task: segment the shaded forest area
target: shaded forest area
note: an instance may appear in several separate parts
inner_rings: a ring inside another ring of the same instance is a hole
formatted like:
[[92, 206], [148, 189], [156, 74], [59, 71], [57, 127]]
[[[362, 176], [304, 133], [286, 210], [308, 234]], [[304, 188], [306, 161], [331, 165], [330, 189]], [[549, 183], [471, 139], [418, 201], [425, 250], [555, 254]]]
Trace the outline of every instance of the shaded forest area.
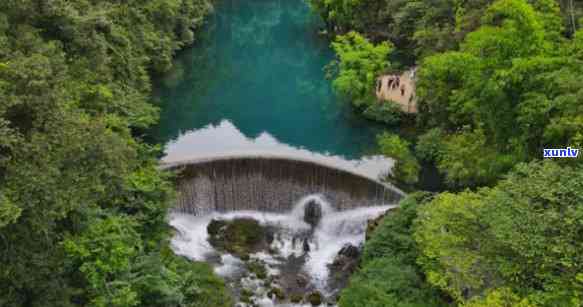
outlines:
[[196, 40], [196, 29], [212, 6], [207, 1], [175, 0], [131, 1], [86, 0], [54, 1], [31, 0], [6, 0], [0, 2], [0, 264], [0, 306], [232, 306], [223, 281], [214, 276], [209, 265], [190, 262], [174, 255], [169, 248], [170, 231], [165, 218], [174, 193], [167, 176], [156, 169], [159, 148], [145, 144], [141, 139], [146, 128], [157, 120], [158, 110], [150, 101], [150, 75], [169, 70], [174, 52]]
[[388, 132], [379, 136], [380, 151], [397, 160], [391, 180], [415, 188], [422, 165], [433, 164], [445, 182], [441, 193], [414, 192], [383, 219], [366, 243], [361, 267], [340, 297], [340, 307], [376, 306], [581, 306], [583, 301], [583, 168], [580, 157], [567, 159], [543, 159], [543, 148], [581, 148], [583, 144], [583, 62], [583, 5], [580, 1], [530, 0], [446, 0], [440, 1], [418, 0], [310, 0], [311, 7], [327, 21], [327, 30], [333, 37], [337, 60], [330, 65], [335, 89], [365, 115], [390, 127], [407, 118], [380, 103], [373, 97], [376, 77], [414, 63], [418, 65], [417, 90], [419, 113], [406, 121], [416, 129], [416, 136], [406, 139]]

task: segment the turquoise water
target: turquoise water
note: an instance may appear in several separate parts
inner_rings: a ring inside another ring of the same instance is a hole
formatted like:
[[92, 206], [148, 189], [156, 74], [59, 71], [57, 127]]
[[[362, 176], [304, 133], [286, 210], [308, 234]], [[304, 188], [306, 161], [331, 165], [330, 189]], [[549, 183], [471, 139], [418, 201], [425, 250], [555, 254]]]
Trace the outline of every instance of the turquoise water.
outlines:
[[335, 97], [331, 88], [331, 82], [325, 78], [324, 67], [334, 58], [326, 37], [317, 34], [321, 25], [319, 19], [311, 13], [307, 4], [301, 0], [256, 0], [234, 1], [219, 1], [216, 6], [215, 13], [211, 15], [195, 46], [180, 53], [177, 57], [174, 70], [157, 83], [157, 96], [161, 101], [162, 109], [160, 125], [152, 132], [156, 142], [166, 144], [166, 150], [183, 155], [211, 148], [216, 151], [275, 143], [324, 154], [341, 156], [351, 159], [357, 159], [375, 151], [375, 136], [379, 131], [378, 127], [354, 115], [348, 104]]

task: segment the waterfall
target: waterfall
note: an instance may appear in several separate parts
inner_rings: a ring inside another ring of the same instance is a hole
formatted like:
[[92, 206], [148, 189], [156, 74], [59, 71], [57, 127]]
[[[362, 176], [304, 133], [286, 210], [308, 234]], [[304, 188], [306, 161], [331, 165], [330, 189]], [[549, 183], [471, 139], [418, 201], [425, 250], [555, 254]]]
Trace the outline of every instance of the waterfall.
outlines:
[[[207, 226], [213, 219], [230, 220], [244, 218], [257, 220], [263, 227], [269, 227], [275, 233], [268, 252], [260, 251], [249, 255], [251, 259], [259, 260], [265, 264], [269, 276], [274, 280], [270, 285], [297, 292], [306, 293], [312, 290], [318, 290], [328, 298], [334, 295], [339, 289], [335, 288], [336, 284], [329, 284], [331, 273], [329, 266], [334, 260], [339, 251], [347, 244], [357, 247], [363, 243], [368, 221], [392, 209], [394, 205], [355, 208], [338, 212], [333, 203], [329, 203], [319, 195], [308, 195], [290, 206], [287, 212], [267, 212], [251, 210], [234, 211], [221, 213], [216, 212], [195, 216], [183, 213], [175, 212], [170, 215], [170, 224], [177, 230], [172, 242], [172, 248], [175, 253], [197, 261], [206, 261], [214, 264], [215, 272], [227, 280], [229, 286], [234, 289], [244, 288], [253, 292], [256, 300], [266, 301], [267, 306], [278, 306], [297, 307], [306, 305], [294, 304], [276, 304], [274, 300], [265, 295], [269, 289], [262, 280], [250, 279], [245, 274], [245, 262], [233, 255], [215, 250], [208, 242]], [[305, 207], [315, 203], [322, 209], [321, 219], [317, 226], [306, 224]], [[306, 286], [296, 286], [298, 275], [309, 276]], [[307, 244], [309, 248], [306, 252], [303, 244]], [[250, 306], [238, 304], [237, 306]]]
[[337, 210], [341, 210], [397, 203], [405, 194], [396, 188], [369, 177], [338, 167], [314, 161], [284, 157], [258, 156], [244, 156], [240, 157], [222, 157], [167, 165], [163, 168], [177, 170], [178, 199], [174, 211], [196, 215], [207, 214], [211, 212], [225, 212], [241, 210], [251, 210], [280, 213], [289, 211], [292, 206], [307, 195], [317, 194], [333, 204]]

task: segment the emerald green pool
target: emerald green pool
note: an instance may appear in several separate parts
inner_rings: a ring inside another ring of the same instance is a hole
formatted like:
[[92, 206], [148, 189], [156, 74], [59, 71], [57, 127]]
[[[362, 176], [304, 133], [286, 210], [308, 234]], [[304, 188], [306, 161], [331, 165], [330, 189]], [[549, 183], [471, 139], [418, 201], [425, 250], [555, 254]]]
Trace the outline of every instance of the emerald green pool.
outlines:
[[247, 0], [243, 1], [225, 0], [218, 3], [194, 46], [181, 52], [177, 57], [174, 70], [157, 83], [156, 92], [162, 107], [160, 125], [152, 132], [155, 141], [166, 145], [166, 154], [187, 156], [200, 151], [224, 151], [245, 150], [255, 147], [268, 150], [275, 147], [299, 148], [316, 153], [354, 159], [373, 153], [375, 149], [375, 135], [380, 132], [378, 127], [354, 114], [347, 103], [342, 101], [333, 94], [330, 81], [325, 78], [324, 67], [334, 58], [327, 38], [318, 34], [321, 24], [319, 18], [311, 13], [307, 3], [301, 0]]

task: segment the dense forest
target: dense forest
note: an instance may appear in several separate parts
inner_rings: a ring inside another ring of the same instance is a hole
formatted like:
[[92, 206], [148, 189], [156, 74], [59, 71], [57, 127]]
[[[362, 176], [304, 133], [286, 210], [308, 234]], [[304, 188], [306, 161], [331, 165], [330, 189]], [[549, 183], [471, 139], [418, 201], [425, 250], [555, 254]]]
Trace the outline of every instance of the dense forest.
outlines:
[[[414, 126], [417, 134], [411, 139], [387, 132], [378, 136], [380, 151], [397, 160], [391, 180], [416, 188], [422, 163], [434, 165], [444, 180], [445, 190], [440, 193], [413, 192], [381, 221], [365, 244], [360, 266], [339, 298], [340, 307], [429, 306], [583, 306], [583, 166], [580, 159], [543, 159], [543, 148], [583, 147], [583, 2], [566, 0], [308, 0], [312, 8], [324, 21], [338, 59], [327, 68], [336, 91], [353, 104], [358, 112], [389, 127], [405, 123]], [[0, 306], [233, 306], [224, 282], [214, 274], [209, 264], [188, 261], [173, 254], [168, 244], [172, 232], [165, 218], [175, 193], [170, 176], [157, 168], [161, 148], [143, 142], [147, 129], [158, 119], [158, 109], [151, 99], [151, 76], [170, 70], [174, 53], [197, 40], [196, 30], [213, 7], [208, 0], [150, 0], [128, 1], [100, 0], [2, 0], [0, 10]], [[388, 106], [380, 107], [373, 93], [377, 75], [406, 68], [413, 63], [419, 66], [417, 89], [419, 112], [413, 119]]]
[[[407, 124], [415, 127], [416, 137], [406, 139], [388, 132], [378, 136], [381, 152], [398, 160], [390, 180], [415, 187], [422, 162], [434, 165], [444, 179], [445, 190], [438, 194], [421, 192], [412, 194], [382, 220], [366, 244], [360, 270], [353, 276], [350, 286], [341, 293], [340, 306], [579, 306], [583, 305], [583, 167], [579, 159], [543, 159], [543, 148], [580, 148], [583, 143], [583, 36], [583, 4], [578, 1], [535, 0], [415, 1], [383, 0], [310, 0], [312, 8], [326, 20], [327, 30], [333, 37], [338, 60], [331, 64], [334, 88], [365, 115], [389, 125]], [[418, 66], [417, 89], [419, 112], [412, 121], [397, 109], [380, 107], [374, 92], [376, 76], [407, 67], [412, 62]]]
[[150, 75], [169, 69], [174, 52], [196, 39], [195, 30], [211, 7], [206, 1], [179, 0], [132, 1], [84, 0], [62, 1], [27, 0], [7, 0], [0, 3], [0, 306], [232, 306], [223, 281], [214, 276], [210, 266], [176, 257], [169, 248], [170, 231], [165, 217], [174, 193], [167, 174], [163, 174], [156, 169], [159, 149], [140, 140], [145, 129], [157, 120], [157, 110], [150, 101]]

